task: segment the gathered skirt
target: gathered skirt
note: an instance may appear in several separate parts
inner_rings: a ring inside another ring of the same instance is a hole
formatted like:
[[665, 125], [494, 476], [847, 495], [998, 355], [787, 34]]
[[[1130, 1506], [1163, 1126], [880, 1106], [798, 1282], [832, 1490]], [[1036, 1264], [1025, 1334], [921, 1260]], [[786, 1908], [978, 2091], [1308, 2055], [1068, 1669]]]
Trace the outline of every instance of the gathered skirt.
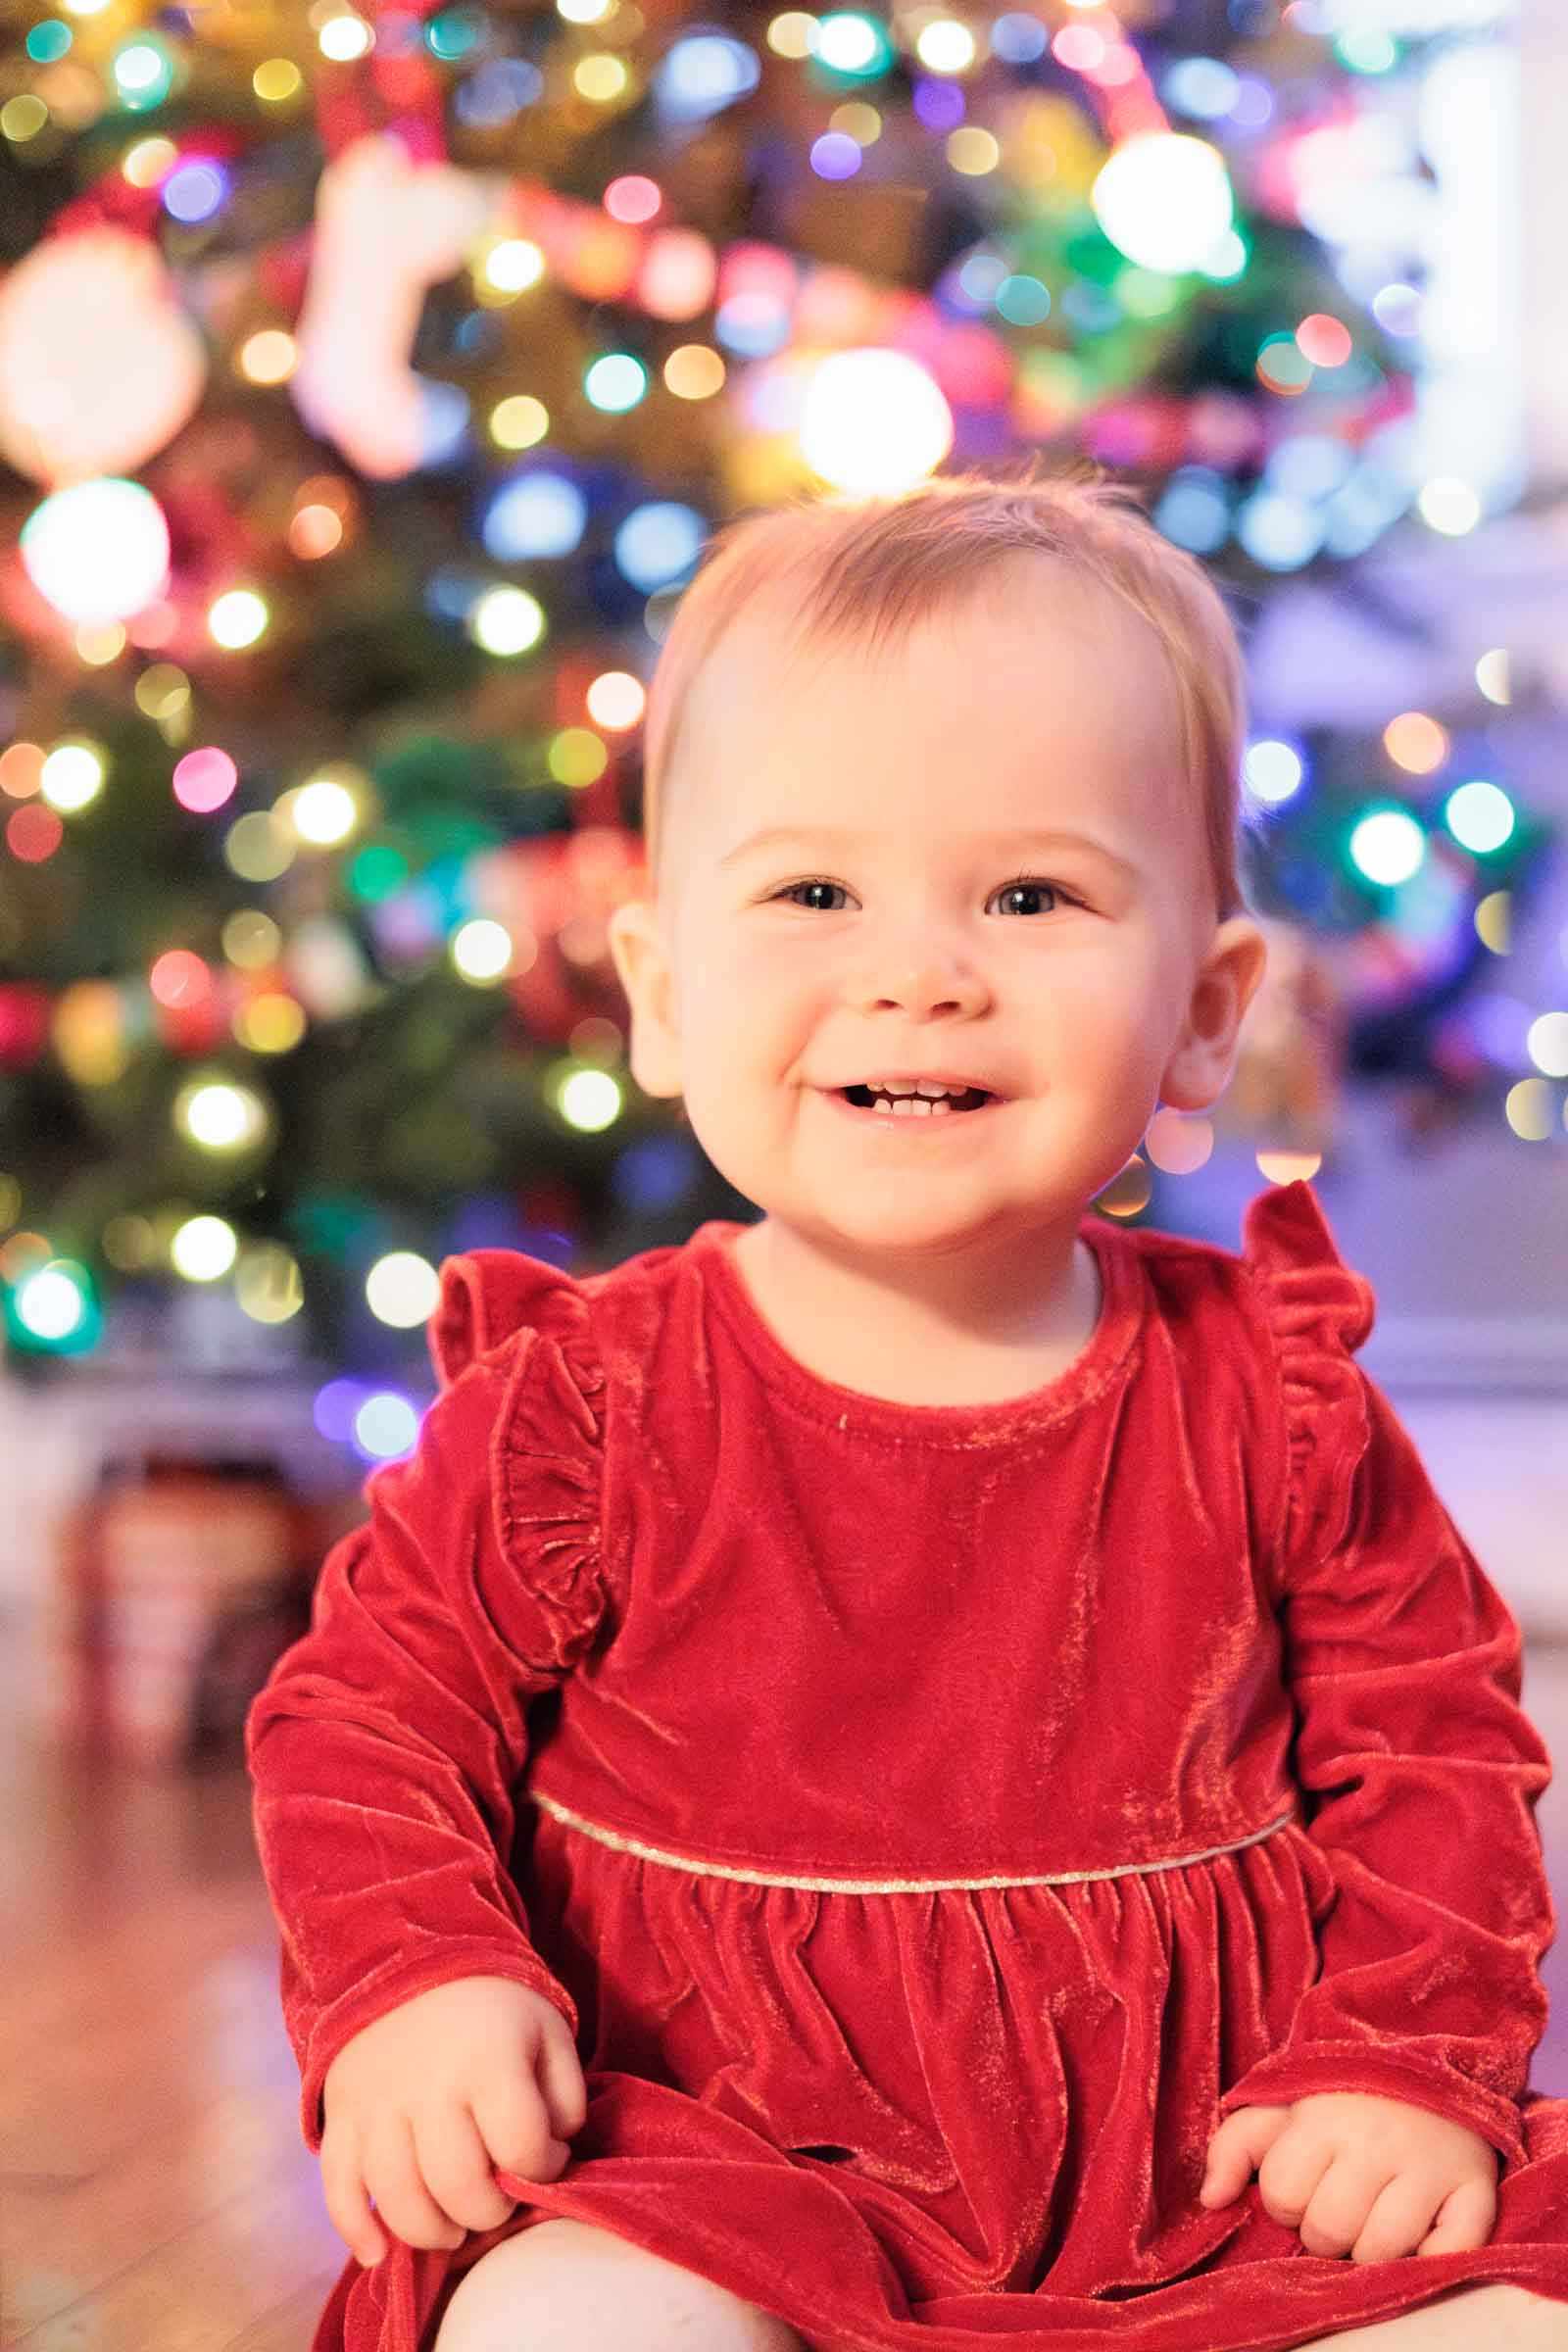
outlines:
[[1529, 2093], [1520, 2103], [1526, 2161], [1500, 2167], [1496, 2223], [1482, 2249], [1370, 2264], [1313, 2255], [1262, 2207], [1256, 2180], [1226, 2208], [1197, 2201], [1221, 2092], [1282, 2042], [1319, 1964], [1313, 1929], [1334, 1894], [1329, 1869], [1285, 1791], [1279, 1813], [1237, 1846], [1130, 1871], [995, 1884], [768, 1880], [622, 1838], [540, 1795], [524, 1899], [535, 1944], [576, 2002], [589, 2111], [562, 2179], [547, 2184], [499, 2172], [515, 2212], [452, 2252], [392, 2246], [372, 2271], [350, 2259], [319, 2320], [311, 2352], [428, 2352], [457, 2282], [497, 2242], [557, 2215], [594, 2224], [712, 2280], [791, 2325], [809, 2352], [977, 2352], [997, 2339], [1039, 2352], [1278, 2352], [1407, 2311], [1466, 2286], [1508, 2281], [1561, 2303], [1568, 2345], [1568, 2101]]

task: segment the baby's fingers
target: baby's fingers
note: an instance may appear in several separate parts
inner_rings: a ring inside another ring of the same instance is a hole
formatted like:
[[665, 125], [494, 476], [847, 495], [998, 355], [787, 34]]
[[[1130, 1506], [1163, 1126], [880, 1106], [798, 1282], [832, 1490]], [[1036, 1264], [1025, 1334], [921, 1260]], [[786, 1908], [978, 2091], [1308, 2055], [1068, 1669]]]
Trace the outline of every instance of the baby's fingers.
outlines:
[[1497, 2200], [1495, 2183], [1482, 2179], [1469, 2180], [1449, 2193], [1436, 2215], [1433, 2228], [1415, 2248], [1418, 2256], [1476, 2250], [1488, 2243], [1495, 2221]]
[[406, 2117], [393, 2113], [382, 2119], [368, 2151], [364, 2174], [383, 2227], [412, 2247], [452, 2249], [461, 2244], [466, 2231], [433, 2198], [419, 2169], [411, 2124]]
[[472, 2098], [472, 2116], [491, 2164], [509, 2174], [543, 2182], [556, 2180], [566, 2166], [571, 2152], [564, 2140], [554, 2135], [551, 2117], [530, 2071], [520, 2067], [513, 2071], [495, 2070]]
[[515, 2204], [494, 2181], [490, 2157], [474, 2118], [466, 2107], [448, 2104], [416, 2118], [415, 2138], [420, 2176], [442, 2210], [468, 2230], [481, 2231], [493, 2229], [509, 2218]]
[[1211, 2136], [1207, 2150], [1205, 2172], [1200, 2194], [1202, 2204], [1212, 2207], [1228, 2204], [1245, 2189], [1251, 2177], [1288, 2125], [1291, 2111], [1287, 2104], [1249, 2106], [1234, 2110]]
[[364, 2267], [373, 2267], [387, 2250], [387, 2241], [373, 2215], [355, 2145], [346, 2133], [327, 2132], [320, 2144], [320, 2167], [323, 2194], [330, 2222], [351, 2252]]
[[539, 2084], [544, 2098], [551, 2127], [564, 2138], [580, 2130], [586, 2121], [587, 2104], [585, 2080], [574, 2038], [563, 2020], [547, 2021], [541, 2035], [537, 2064]]

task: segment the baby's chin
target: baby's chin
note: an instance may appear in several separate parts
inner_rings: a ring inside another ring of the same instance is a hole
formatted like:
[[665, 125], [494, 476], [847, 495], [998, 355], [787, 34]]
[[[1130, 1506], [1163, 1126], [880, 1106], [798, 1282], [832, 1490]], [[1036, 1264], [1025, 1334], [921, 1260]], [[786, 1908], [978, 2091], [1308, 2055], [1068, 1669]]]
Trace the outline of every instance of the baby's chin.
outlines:
[[[1011, 1252], [1027, 1247], [1052, 1220], [1036, 1200], [1025, 1202], [981, 1194], [966, 1201], [916, 1198], [914, 1187], [901, 1202], [892, 1185], [838, 1185], [829, 1199], [770, 1188], [771, 1198], [759, 1203], [766, 1220], [822, 1253], [896, 1274], [901, 1266], [913, 1267], [980, 1251]], [[1077, 1214], [1069, 1211], [1064, 1222], [1075, 1231]]]

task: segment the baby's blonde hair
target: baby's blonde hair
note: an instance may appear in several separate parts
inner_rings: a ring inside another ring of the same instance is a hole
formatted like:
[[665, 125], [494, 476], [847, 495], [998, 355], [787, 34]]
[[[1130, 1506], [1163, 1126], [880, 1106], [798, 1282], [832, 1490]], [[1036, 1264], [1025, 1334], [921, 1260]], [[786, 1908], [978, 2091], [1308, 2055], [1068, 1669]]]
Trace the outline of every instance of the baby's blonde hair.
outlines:
[[1173, 670], [1182, 717], [1184, 767], [1199, 806], [1219, 920], [1246, 908], [1240, 872], [1241, 774], [1248, 723], [1244, 660], [1226, 604], [1200, 563], [1166, 540], [1142, 509], [1137, 489], [1083, 457], [1062, 470], [1008, 478], [979, 470], [929, 478], [904, 494], [871, 497], [808, 496], [734, 518], [716, 530], [678, 604], [650, 686], [643, 735], [643, 813], [646, 865], [658, 886], [666, 835], [667, 791], [677, 735], [694, 680], [729, 625], [759, 598], [794, 588], [796, 626], [801, 636], [838, 647], [903, 639], [925, 618], [950, 609], [1004, 562], [1021, 554], [1040, 553], [1078, 567], [1124, 600], [1158, 632]]

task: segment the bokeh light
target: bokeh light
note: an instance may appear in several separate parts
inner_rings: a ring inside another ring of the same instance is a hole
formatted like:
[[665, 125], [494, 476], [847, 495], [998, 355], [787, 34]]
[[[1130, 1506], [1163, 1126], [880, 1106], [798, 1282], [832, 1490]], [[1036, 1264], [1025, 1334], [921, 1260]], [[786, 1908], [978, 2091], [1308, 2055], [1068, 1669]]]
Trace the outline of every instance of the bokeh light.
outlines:
[[859, 349], [832, 355], [813, 369], [805, 402], [799, 434], [803, 457], [822, 480], [857, 494], [895, 491], [911, 487], [934, 471], [953, 446], [954, 416], [934, 378], [915, 359], [891, 350]]
[[1426, 837], [1419, 823], [1404, 810], [1388, 808], [1371, 811], [1354, 826], [1348, 849], [1354, 866], [1367, 881], [1390, 889], [1408, 880], [1420, 869], [1426, 856]]
[[1152, 131], [1134, 134], [1115, 149], [1093, 182], [1092, 203], [1104, 234], [1125, 256], [1147, 269], [1170, 274], [1199, 270], [1232, 227], [1235, 207], [1224, 159], [1212, 144], [1187, 134]]
[[612, 1125], [623, 1107], [622, 1088], [609, 1071], [572, 1066], [563, 1074], [556, 1087], [556, 1102], [562, 1117], [568, 1126], [585, 1133], [597, 1133]]
[[1249, 745], [1244, 761], [1244, 779], [1248, 792], [1253, 800], [1266, 806], [1277, 806], [1291, 800], [1300, 789], [1306, 776], [1302, 754], [1289, 742], [1274, 738], [1261, 738]]
[[230, 1153], [252, 1148], [267, 1137], [270, 1124], [267, 1106], [254, 1090], [231, 1082], [196, 1079], [183, 1086], [175, 1098], [173, 1112], [176, 1125], [204, 1151]]
[[437, 1270], [424, 1256], [408, 1250], [384, 1254], [371, 1268], [366, 1280], [366, 1296], [373, 1315], [393, 1328], [412, 1329], [427, 1323], [440, 1298], [440, 1280]]
[[207, 746], [185, 755], [175, 765], [172, 779], [172, 796], [186, 808], [199, 813], [209, 812], [222, 806], [232, 795], [238, 784], [238, 769], [232, 758], [219, 747]]
[[455, 932], [450, 943], [450, 956], [455, 968], [464, 979], [474, 985], [488, 985], [504, 977], [512, 965], [514, 944], [510, 933], [499, 921], [481, 917], [466, 922]]
[[1531, 1025], [1527, 1038], [1527, 1050], [1537, 1068], [1549, 1077], [1568, 1078], [1568, 1011], [1550, 1010], [1540, 1015]]
[[378, 1391], [369, 1396], [354, 1415], [353, 1430], [355, 1446], [364, 1458], [376, 1461], [398, 1460], [413, 1450], [418, 1435], [419, 1417], [410, 1399], [391, 1391]]
[[43, 501], [21, 527], [19, 543], [24, 567], [36, 590], [70, 621], [91, 623], [127, 619], [160, 594], [169, 576], [171, 545], [168, 527], [158, 503], [140, 483], [105, 476], [62, 489]]
[[484, 651], [502, 657], [515, 656], [532, 650], [544, 636], [546, 625], [544, 611], [535, 598], [520, 588], [503, 585], [488, 590], [477, 599], [468, 617], [468, 631]]
[[1502, 847], [1515, 831], [1516, 817], [1511, 800], [1497, 785], [1486, 780], [1473, 780], [1459, 786], [1446, 800], [1444, 811], [1445, 821], [1453, 837], [1465, 849], [1477, 855], [1490, 855]]
[[230, 1270], [237, 1253], [237, 1238], [232, 1227], [221, 1217], [203, 1214], [184, 1220], [175, 1232], [171, 1243], [171, 1261], [175, 1271], [185, 1280], [199, 1284], [216, 1281]]
[[1409, 773], [1420, 775], [1432, 774], [1445, 763], [1449, 755], [1449, 739], [1446, 730], [1439, 722], [1422, 712], [1412, 711], [1400, 714], [1389, 722], [1384, 732], [1384, 744], [1392, 760]]
[[102, 791], [106, 774], [106, 757], [101, 747], [81, 739], [57, 744], [42, 764], [38, 785], [42, 796], [54, 809], [63, 813], [74, 813], [91, 804]]

